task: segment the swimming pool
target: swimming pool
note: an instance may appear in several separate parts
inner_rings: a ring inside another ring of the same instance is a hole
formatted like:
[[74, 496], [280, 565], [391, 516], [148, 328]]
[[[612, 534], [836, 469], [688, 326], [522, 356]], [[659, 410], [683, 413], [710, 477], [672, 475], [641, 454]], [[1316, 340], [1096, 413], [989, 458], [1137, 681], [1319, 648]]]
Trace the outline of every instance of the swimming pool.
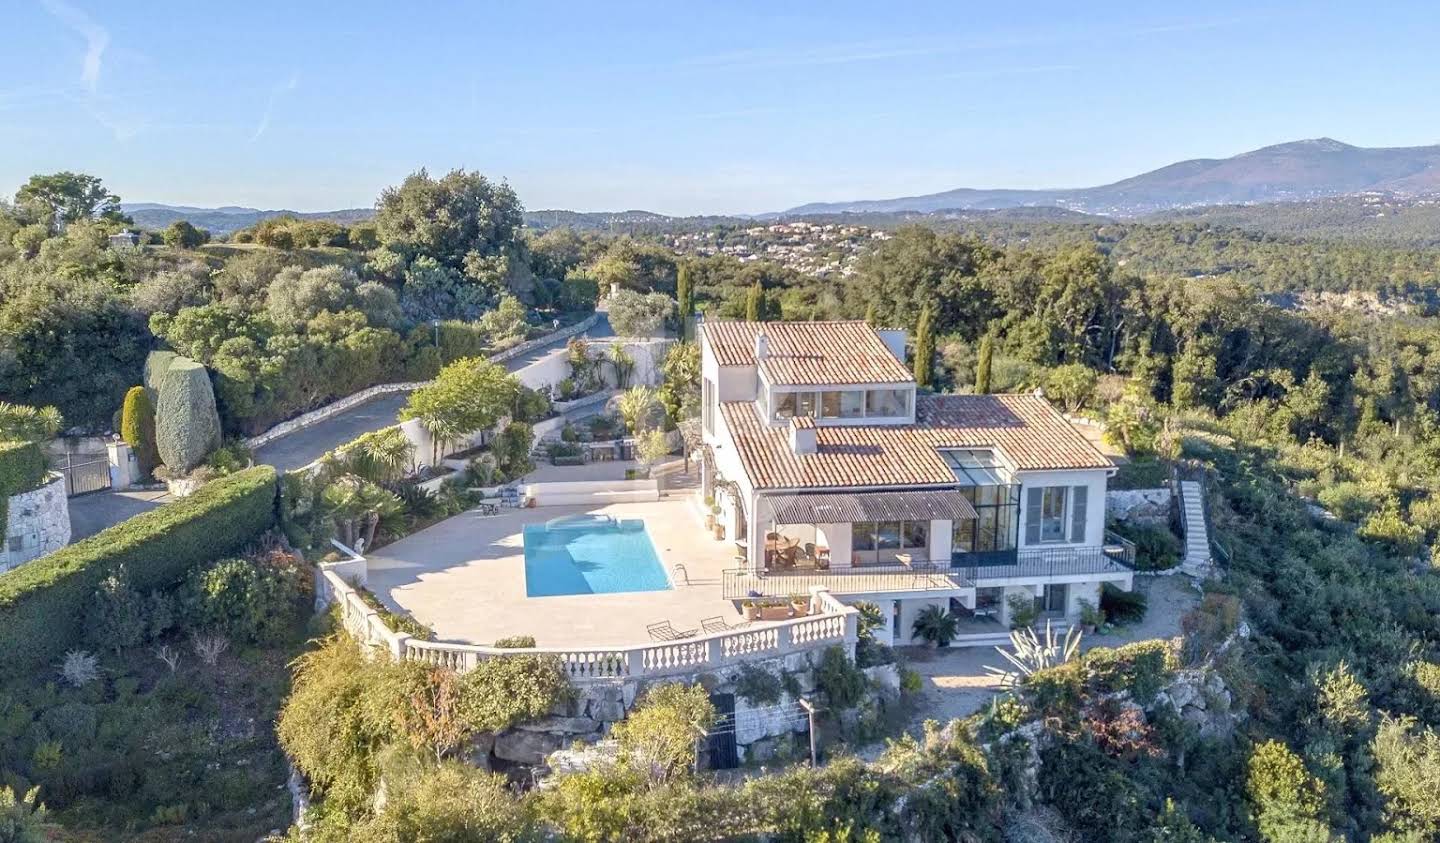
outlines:
[[631, 519], [619, 520], [604, 516], [571, 516], [540, 524], [526, 525], [523, 531], [526, 588], [528, 597], [658, 591], [672, 588], [642, 520]]

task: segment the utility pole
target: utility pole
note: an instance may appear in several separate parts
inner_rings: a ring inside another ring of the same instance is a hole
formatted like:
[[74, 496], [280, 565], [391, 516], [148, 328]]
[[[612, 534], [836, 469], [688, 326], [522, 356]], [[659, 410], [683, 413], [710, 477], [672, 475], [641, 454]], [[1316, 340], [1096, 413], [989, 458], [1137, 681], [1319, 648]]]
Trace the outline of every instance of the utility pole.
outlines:
[[816, 726], [816, 716], [817, 710], [809, 701], [802, 697], [798, 699], [798, 704], [806, 711], [808, 718], [810, 753], [812, 767], [818, 767], [817, 737]]

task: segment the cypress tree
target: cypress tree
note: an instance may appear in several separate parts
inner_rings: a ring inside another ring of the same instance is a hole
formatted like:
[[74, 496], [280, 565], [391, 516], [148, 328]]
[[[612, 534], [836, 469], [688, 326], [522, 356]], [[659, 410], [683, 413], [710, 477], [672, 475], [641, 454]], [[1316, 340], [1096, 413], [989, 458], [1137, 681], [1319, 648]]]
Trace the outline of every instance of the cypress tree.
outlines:
[[688, 262], [682, 262], [678, 268], [677, 273], [677, 300], [682, 338], [689, 340], [691, 333], [691, 320], [694, 310], [693, 289], [690, 266]]
[[876, 312], [875, 305], [872, 303], [868, 304], [865, 312], [864, 321], [869, 325], [873, 327], [876, 325]]
[[989, 394], [991, 387], [991, 375], [993, 356], [993, 337], [987, 333], [982, 339], [979, 347], [975, 381], [975, 394]]
[[932, 364], [935, 351], [931, 310], [928, 304], [921, 309], [916, 335], [914, 359], [914, 375], [918, 388], [929, 388], [932, 383]]
[[159, 461], [155, 438], [155, 418], [148, 391], [142, 386], [134, 386], [127, 392], [122, 406], [121, 437], [132, 449], [137, 459], [142, 477], [149, 477]]
[[753, 285], [748, 294], [746, 304], [746, 321], [753, 322], [762, 321], [764, 313], [764, 290], [758, 279]]

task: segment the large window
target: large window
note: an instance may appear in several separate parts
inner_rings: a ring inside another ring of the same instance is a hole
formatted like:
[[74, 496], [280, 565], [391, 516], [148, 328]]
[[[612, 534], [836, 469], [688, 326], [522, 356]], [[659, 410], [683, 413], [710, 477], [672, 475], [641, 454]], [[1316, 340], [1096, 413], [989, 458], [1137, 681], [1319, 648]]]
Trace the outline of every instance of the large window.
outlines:
[[808, 391], [788, 391], [776, 389], [771, 394], [771, 420], [782, 422], [796, 416], [819, 418], [823, 420], [879, 418], [905, 418], [909, 412], [909, 391], [884, 389], [876, 390], [855, 389]]
[[1056, 543], [1065, 542], [1082, 545], [1086, 540], [1088, 513], [1087, 501], [1089, 488], [1083, 485], [1028, 488], [1026, 492], [1025, 540], [1027, 544]]
[[702, 382], [702, 420], [704, 428], [707, 433], [714, 434], [715, 430], [715, 416], [718, 410], [716, 391], [714, 384], [711, 379], [705, 378]]
[[928, 557], [927, 549], [929, 545], [929, 521], [867, 521], [853, 523], [852, 528], [852, 563], [857, 565], [876, 564], [886, 565], [895, 563], [897, 555], [906, 554], [923, 559]]
[[962, 488], [962, 492], [973, 505], [977, 513], [977, 518], [956, 520], [952, 525], [952, 554], [983, 553], [1013, 550], [1016, 544], [1016, 532], [1018, 525], [1019, 487], [1010, 485], [988, 485]]

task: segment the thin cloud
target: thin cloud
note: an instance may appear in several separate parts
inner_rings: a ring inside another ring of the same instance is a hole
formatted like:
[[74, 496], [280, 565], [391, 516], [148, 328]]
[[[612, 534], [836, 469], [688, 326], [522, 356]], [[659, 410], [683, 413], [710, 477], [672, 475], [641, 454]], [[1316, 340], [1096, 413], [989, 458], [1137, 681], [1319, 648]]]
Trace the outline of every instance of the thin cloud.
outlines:
[[273, 88], [270, 95], [265, 109], [250, 139], [251, 143], [258, 141], [268, 130], [274, 109], [279, 99], [285, 94], [296, 89], [299, 81], [298, 74], [293, 74], [289, 79]]
[[86, 51], [82, 61], [80, 81], [85, 88], [93, 94], [97, 89], [101, 72], [103, 55], [110, 42], [110, 32], [83, 11], [63, 0], [42, 0], [43, 7], [53, 16], [80, 35], [86, 41]]

